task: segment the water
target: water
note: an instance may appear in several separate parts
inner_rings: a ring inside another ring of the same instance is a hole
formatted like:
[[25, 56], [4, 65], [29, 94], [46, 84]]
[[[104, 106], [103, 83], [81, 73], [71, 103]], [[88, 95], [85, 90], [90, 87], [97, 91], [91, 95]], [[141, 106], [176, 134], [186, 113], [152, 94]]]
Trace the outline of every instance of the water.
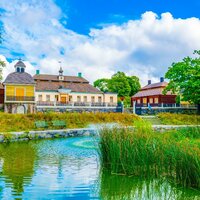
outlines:
[[157, 200], [163, 199], [178, 200], [187, 199], [196, 200], [200, 199], [200, 192], [190, 189], [178, 188], [167, 181], [153, 180], [143, 180], [131, 177], [111, 175], [107, 172], [100, 170], [98, 151], [98, 140], [94, 137], [83, 137], [79, 138], [73, 138], [49, 140], [45, 140], [5, 144], [0, 144], [0, 199], [62, 199], [105, 199], [114, 200], [129, 199], [144, 200], [148, 199]]

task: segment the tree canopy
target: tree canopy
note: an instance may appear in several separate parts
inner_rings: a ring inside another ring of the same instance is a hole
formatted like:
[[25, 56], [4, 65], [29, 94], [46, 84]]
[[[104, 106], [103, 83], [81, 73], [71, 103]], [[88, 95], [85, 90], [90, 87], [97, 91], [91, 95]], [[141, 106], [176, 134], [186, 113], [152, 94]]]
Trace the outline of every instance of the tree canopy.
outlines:
[[192, 103], [200, 105], [200, 51], [195, 50], [197, 51], [194, 51], [195, 56], [193, 57], [185, 57], [181, 62], [173, 63], [171, 67], [169, 67], [168, 71], [165, 75], [165, 78], [169, 79], [170, 81], [164, 92], [166, 93], [166, 92], [171, 90], [172, 92], [177, 94], [181, 94], [182, 98], [182, 100], [191, 102]]
[[94, 82], [94, 86], [104, 92], [117, 92], [119, 97], [124, 97], [128, 96], [129, 97], [137, 93], [140, 88], [139, 78], [135, 76], [125, 76], [127, 75], [123, 72], [118, 72], [112, 76], [111, 79], [104, 79], [106, 78], [99, 79]]
[[5, 62], [0, 60], [0, 82], [3, 78], [2, 76], [3, 66], [4, 68], [6, 64], [5, 63]]

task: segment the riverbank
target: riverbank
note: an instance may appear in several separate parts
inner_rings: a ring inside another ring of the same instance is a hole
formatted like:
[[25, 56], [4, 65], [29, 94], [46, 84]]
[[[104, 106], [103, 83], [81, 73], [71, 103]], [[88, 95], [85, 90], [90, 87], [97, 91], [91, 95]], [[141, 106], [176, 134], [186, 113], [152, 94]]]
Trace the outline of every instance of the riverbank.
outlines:
[[46, 127], [45, 130], [54, 130], [55, 128], [52, 123], [53, 120], [61, 120], [65, 122], [66, 124], [66, 128], [72, 129], [73, 128], [84, 128], [88, 126], [89, 124], [106, 123], [116, 123], [127, 126], [130, 126], [134, 124], [134, 121], [138, 121], [141, 118], [136, 115], [132, 114], [118, 113], [48, 113], [26, 114], [12, 114], [0, 113], [0, 132], [10, 132], [25, 131], [40, 130], [44, 130], [44, 129], [38, 128], [35, 126], [35, 122], [38, 121], [45, 121], [48, 123], [48, 127]]

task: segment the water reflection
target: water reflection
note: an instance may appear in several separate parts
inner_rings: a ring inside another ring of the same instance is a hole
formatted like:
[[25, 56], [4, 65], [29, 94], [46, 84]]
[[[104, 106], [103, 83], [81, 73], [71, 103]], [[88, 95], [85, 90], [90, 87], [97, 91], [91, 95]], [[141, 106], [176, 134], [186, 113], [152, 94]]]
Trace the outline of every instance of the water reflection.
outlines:
[[200, 199], [200, 193], [199, 191], [187, 189], [179, 188], [174, 185], [173, 185], [166, 180], [157, 180], [155, 179], [149, 180], [132, 177], [129, 177], [121, 175], [112, 175], [106, 171], [105, 170], [101, 173], [101, 177], [100, 194], [101, 198], [105, 200], [141, 200], [192, 200], [196, 200]]
[[24, 186], [30, 184], [32, 177], [34, 173], [34, 163], [36, 155], [36, 153], [35, 148], [31, 145], [27, 145], [27, 143], [21, 143], [20, 145], [16, 143], [12, 143], [14, 144], [8, 144], [0, 145], [1, 170], [1, 175], [5, 180], [5, 186], [7, 187], [11, 187], [14, 196], [20, 196], [23, 194], [24, 190]]
[[197, 200], [200, 196], [200, 192], [187, 189], [184, 190], [176, 187], [166, 181], [152, 180], [143, 180], [130, 177], [111, 175], [107, 171], [99, 172], [99, 171], [98, 142], [97, 138], [87, 137], [83, 137], [81, 138], [73, 138], [25, 142], [6, 144], [0, 144], [0, 199], [79, 199], [83, 200], [92, 199], [119, 200], [123, 199], [130, 200], [134, 199], [138, 200], [142, 199], [147, 200], [168, 200], [187, 200]]

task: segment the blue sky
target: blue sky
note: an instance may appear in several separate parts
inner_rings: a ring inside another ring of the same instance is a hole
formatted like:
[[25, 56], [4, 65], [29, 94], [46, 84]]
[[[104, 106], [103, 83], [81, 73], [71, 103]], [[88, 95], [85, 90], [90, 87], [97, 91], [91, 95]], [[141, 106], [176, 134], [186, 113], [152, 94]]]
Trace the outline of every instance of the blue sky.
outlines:
[[59, 66], [58, 60], [62, 62], [62, 66], [66, 75], [77, 75], [78, 72], [82, 72], [85, 78], [92, 82], [97, 79], [105, 77], [108, 78], [118, 71], [123, 71], [129, 75], [135, 75], [139, 77], [143, 86], [149, 78], [154, 82], [158, 81], [160, 76], [164, 76], [169, 66], [174, 62], [179, 61], [184, 57], [192, 54], [195, 49], [200, 49], [200, 1], [194, 0], [187, 1], [183, 0], [102, 0], [47, 0], [43, 1], [39, 0], [0, 0], [0, 23], [3, 29], [3, 42], [0, 48], [0, 59], [7, 61], [7, 66], [4, 72], [4, 77], [9, 73], [13, 71], [13, 65], [20, 56], [26, 63], [28, 72], [34, 74], [36, 69], [40, 69], [41, 73], [57, 74]]
[[88, 34], [90, 27], [97, 27], [102, 24], [113, 23], [120, 24], [130, 19], [139, 19], [142, 13], [149, 11], [153, 11], [159, 15], [165, 12], [170, 12], [176, 18], [200, 17], [200, 11], [199, 13], [200, 5], [200, 0], [189, 0], [191, 1], [185, 0], [56, 0], [56, 3], [61, 7], [63, 12], [68, 16], [68, 22], [67, 27], [79, 33], [84, 34]]

